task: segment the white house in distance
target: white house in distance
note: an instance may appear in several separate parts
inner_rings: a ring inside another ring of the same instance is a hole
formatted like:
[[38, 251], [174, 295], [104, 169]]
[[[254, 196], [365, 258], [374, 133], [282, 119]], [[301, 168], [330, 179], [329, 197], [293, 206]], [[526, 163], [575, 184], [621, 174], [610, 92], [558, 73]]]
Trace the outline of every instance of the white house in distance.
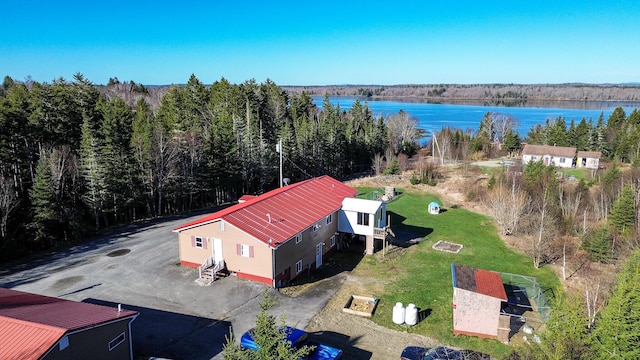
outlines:
[[365, 248], [366, 254], [373, 254], [376, 248], [376, 241], [382, 242], [386, 235], [385, 229], [386, 227], [386, 204], [381, 201], [369, 200], [353, 198], [346, 198], [342, 201], [342, 205], [338, 220], [338, 232], [360, 235], [365, 237]]
[[576, 154], [576, 148], [574, 147], [551, 146], [547, 145], [538, 145], [526, 144], [522, 152], [522, 162], [525, 164], [542, 160], [545, 166], [554, 165], [555, 167], [568, 168], [573, 167]]
[[601, 156], [601, 152], [597, 151], [578, 151], [577, 156], [576, 166], [591, 169], [597, 170], [599, 167], [599, 160]]

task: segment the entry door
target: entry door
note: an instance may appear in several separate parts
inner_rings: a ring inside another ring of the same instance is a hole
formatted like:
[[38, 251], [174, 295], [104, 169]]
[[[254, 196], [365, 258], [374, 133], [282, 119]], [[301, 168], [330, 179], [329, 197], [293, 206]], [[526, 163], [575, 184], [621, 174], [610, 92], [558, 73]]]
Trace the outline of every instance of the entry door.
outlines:
[[215, 262], [217, 263], [222, 260], [223, 260], [222, 245], [222, 240], [218, 238], [214, 238], [213, 240], [212, 255]]
[[323, 245], [324, 244], [320, 243], [316, 245], [316, 268], [319, 268], [322, 264], [322, 249]]

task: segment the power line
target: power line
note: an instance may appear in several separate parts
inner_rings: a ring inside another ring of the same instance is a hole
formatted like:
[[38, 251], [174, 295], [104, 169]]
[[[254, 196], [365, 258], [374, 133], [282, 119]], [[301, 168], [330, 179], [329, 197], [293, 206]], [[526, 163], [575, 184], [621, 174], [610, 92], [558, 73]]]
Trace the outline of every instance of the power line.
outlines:
[[292, 164], [296, 169], [300, 171], [309, 178], [313, 178], [313, 176], [308, 173], [303, 169], [295, 163], [289, 158], [286, 156], [283, 157]]

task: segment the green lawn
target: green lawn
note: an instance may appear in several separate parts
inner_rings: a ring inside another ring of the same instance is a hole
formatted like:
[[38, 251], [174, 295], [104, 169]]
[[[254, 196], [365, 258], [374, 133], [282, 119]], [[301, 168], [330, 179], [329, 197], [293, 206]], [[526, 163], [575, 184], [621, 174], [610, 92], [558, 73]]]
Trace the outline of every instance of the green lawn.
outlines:
[[[383, 293], [377, 295], [381, 300], [372, 320], [386, 327], [425, 335], [437, 339], [443, 344], [482, 351], [502, 359], [511, 352], [511, 348], [496, 341], [466, 336], [454, 336], [452, 322], [452, 292], [451, 263], [455, 263], [493, 271], [535, 276], [549, 299], [553, 296], [552, 291], [559, 288], [559, 279], [549, 268], [534, 269], [531, 258], [509, 249], [499, 237], [491, 219], [464, 209], [443, 207], [445, 211], [437, 215], [428, 215], [427, 204], [432, 201], [441, 202], [438, 198], [428, 194], [400, 191], [401, 195], [387, 205], [387, 210], [391, 217], [391, 224], [394, 231], [403, 231], [424, 235], [422, 242], [409, 248], [399, 256], [365, 257], [358, 266], [358, 270], [374, 273], [383, 281], [387, 280]], [[412, 327], [392, 323], [392, 309], [396, 302], [413, 303], [422, 311], [426, 310], [428, 316]], [[456, 243], [464, 246], [458, 255], [434, 250], [430, 247], [439, 240]], [[363, 193], [370, 193], [373, 189], [357, 188]]]

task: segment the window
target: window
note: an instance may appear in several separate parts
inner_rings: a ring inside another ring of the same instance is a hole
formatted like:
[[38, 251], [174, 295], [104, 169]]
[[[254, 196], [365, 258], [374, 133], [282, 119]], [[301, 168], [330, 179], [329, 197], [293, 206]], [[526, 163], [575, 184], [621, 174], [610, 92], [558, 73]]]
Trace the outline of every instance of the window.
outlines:
[[330, 245], [331, 247], [335, 246], [335, 237], [337, 236], [333, 235], [330, 239]]
[[302, 260], [298, 260], [300, 261], [297, 261], [296, 266], [296, 273], [300, 273], [302, 270]]
[[559, 162], [562, 164], [564, 164], [566, 159], [562, 157], [563, 158], [560, 158]]
[[295, 243], [297, 244], [301, 242], [302, 240], [302, 234], [300, 233], [296, 235], [295, 238]]
[[330, 214], [328, 217], [327, 215], [326, 222], [327, 225], [332, 223], [332, 215], [334, 214]]
[[225, 231], [225, 223], [226, 222], [222, 221], [220, 223], [220, 231], [223, 232]]
[[320, 225], [319, 224], [315, 224], [313, 227], [313, 232], [316, 232], [320, 227]]
[[125, 341], [125, 333], [123, 332], [115, 338], [109, 342], [109, 351], [111, 351], [119, 345]]
[[197, 248], [204, 248], [204, 244], [203, 246], [204, 241], [202, 237], [195, 237], [194, 242], [194, 246]]
[[249, 245], [241, 244], [240, 247], [240, 255], [244, 257], [250, 257], [251, 250]]
[[357, 215], [357, 224], [359, 225], [363, 225], [368, 226], [369, 224], [369, 214], [358, 212]]

